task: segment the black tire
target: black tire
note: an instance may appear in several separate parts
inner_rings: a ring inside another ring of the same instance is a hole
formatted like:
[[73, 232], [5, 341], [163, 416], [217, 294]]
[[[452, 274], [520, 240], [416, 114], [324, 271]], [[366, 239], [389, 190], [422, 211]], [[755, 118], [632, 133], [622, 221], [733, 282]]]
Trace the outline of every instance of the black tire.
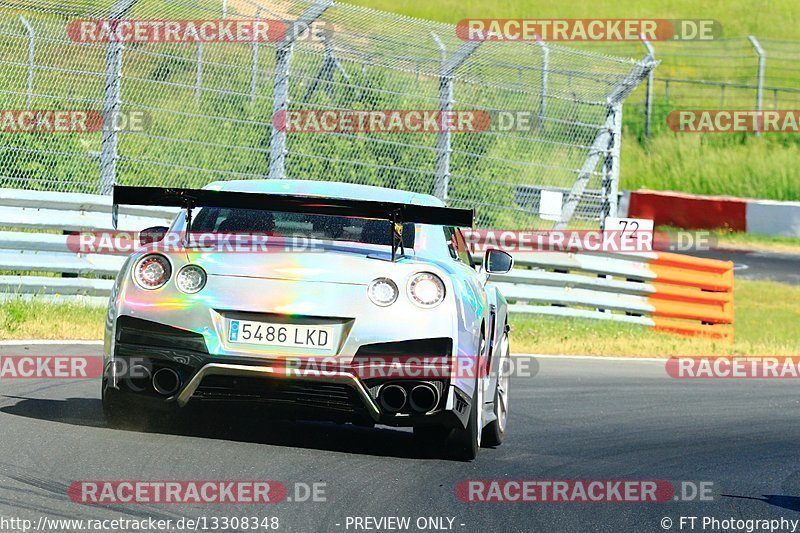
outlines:
[[500, 360], [498, 367], [498, 377], [495, 389], [494, 398], [494, 413], [496, 418], [483, 429], [481, 444], [482, 447], [495, 447], [501, 445], [504, 439], [507, 429], [506, 425], [508, 413], [508, 381], [507, 370], [504, 369], [505, 359], [509, 357], [508, 348], [508, 337], [506, 333], [502, 341]]
[[139, 401], [130, 394], [108, 386], [104, 379], [101, 396], [103, 412], [108, 428], [141, 431], [166, 428], [175, 424], [176, 418], [173, 406], [167, 406], [163, 409], [154, 409], [143, 402]]
[[457, 428], [452, 431], [452, 443], [449, 449], [452, 458], [463, 461], [471, 461], [475, 459], [478, 453], [480, 446], [479, 442], [478, 411], [483, 406], [479, 404], [479, 399], [478, 388], [480, 385], [479, 381], [476, 385], [472, 400], [468, 423], [466, 428]]
[[102, 407], [104, 416], [107, 426], [113, 429], [137, 429], [141, 424], [141, 420], [136, 420], [138, 417], [136, 411], [130, 408], [130, 404], [119, 390], [108, 386], [104, 379], [102, 390]]

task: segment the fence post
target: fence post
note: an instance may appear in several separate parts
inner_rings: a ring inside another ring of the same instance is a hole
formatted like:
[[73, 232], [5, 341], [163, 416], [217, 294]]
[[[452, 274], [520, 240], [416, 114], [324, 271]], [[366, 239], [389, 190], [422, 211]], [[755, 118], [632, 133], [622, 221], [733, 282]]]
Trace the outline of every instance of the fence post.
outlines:
[[100, 169], [100, 181], [99, 194], [104, 195], [110, 195], [116, 182], [116, 166], [118, 158], [118, 134], [116, 129], [117, 119], [121, 104], [121, 77], [123, 46], [121, 42], [109, 41], [106, 54], [105, 91], [103, 107], [103, 118], [101, 152]]
[[228, 1], [226, 0], [222, 0], [222, 17], [223, 19], [227, 18], [228, 10]]
[[281, 112], [285, 113], [288, 109], [289, 99], [289, 71], [294, 42], [299, 34], [296, 28], [310, 28], [312, 22], [321, 16], [328, 7], [332, 4], [332, 0], [321, 0], [310, 7], [293, 23], [287, 26], [293, 30], [286, 32], [284, 39], [277, 43], [275, 49], [276, 56], [275, 75], [273, 87], [273, 103], [272, 126], [270, 144], [269, 179], [281, 179], [285, 178], [286, 131], [275, 127], [275, 117]]
[[28, 67], [26, 87], [26, 109], [30, 110], [32, 103], [32, 99], [34, 75], [35, 45], [35, 31], [26, 18], [21, 15], [18, 17], [24, 26], [28, 35]]
[[[106, 51], [105, 91], [104, 95], [103, 110], [102, 142], [101, 147], [99, 193], [103, 195], [111, 195], [117, 177], [118, 143], [117, 123], [121, 104], [121, 90], [123, 47], [122, 42], [109, 40]], [[120, 20], [139, 0], [117, 0], [111, 9], [108, 20]]]
[[201, 97], [202, 90], [203, 68], [203, 45], [202, 41], [198, 38], [197, 47], [196, 74], [195, 89], [195, 102], [199, 104]]
[[[451, 134], [447, 131], [441, 131], [437, 133], [436, 148], [435, 178], [433, 194], [442, 201], [446, 201], [449, 189], [450, 163], [450, 157], [452, 152], [451, 141]], [[439, 110], [443, 113], [448, 110], [452, 110], [453, 99], [452, 78], [446, 78], [442, 76], [439, 81]], [[433, 32], [430, 33], [439, 48], [442, 70], [446, 61], [446, 47], [438, 36]]]
[[[258, 66], [259, 46], [258, 40], [254, 38], [252, 45], [250, 87], [250, 100], [252, 104], [255, 100], [256, 96]], [[257, 8], [255, 16], [256, 21], [260, 19], [260, 8]], [[286, 68], [288, 72], [288, 62]], [[278, 68], [276, 64], [276, 72]]]
[[[446, 51], [443, 44], [436, 34], [430, 33], [439, 47], [442, 59], [442, 64], [439, 79], [439, 102], [440, 124], [443, 124], [443, 117], [452, 111], [454, 102], [453, 85], [453, 77], [455, 72], [469, 57], [478, 47], [482, 41], [471, 41], [464, 44], [454, 53], [450, 59], [446, 61]], [[446, 203], [449, 192], [450, 162], [452, 150], [451, 141], [451, 132], [446, 128], [440, 127], [437, 137], [436, 146], [436, 155], [435, 176], [433, 190], [433, 195]]]
[[[651, 128], [653, 95], [654, 75], [654, 71], [651, 69], [647, 77], [645, 109], [645, 138], [649, 138]], [[642, 42], [647, 51], [648, 56], [653, 60], [655, 59], [655, 51], [651, 43], [645, 38], [644, 34], [641, 35]]]
[[546, 113], [546, 103], [548, 83], [549, 67], [549, 61], [550, 49], [546, 42], [537, 39], [536, 44], [540, 46], [542, 50], [542, 71], [540, 81], [540, 89], [539, 112], [538, 117], [540, 130], [544, 132]]
[[613, 116], [611, 122], [611, 131], [608, 140], [608, 145], [604, 160], [603, 171], [603, 180], [601, 189], [604, 200], [600, 224], [601, 230], [604, 226], [606, 217], [616, 217], [618, 212], [618, 201], [620, 170], [620, 164], [622, 133], [622, 104], [619, 102], [609, 107], [609, 111]]
[[762, 119], [764, 78], [766, 58], [766, 53], [759, 43], [757, 39], [754, 35], [750, 35], [748, 39], [755, 51], [758, 57], [758, 75], [756, 101], [757, 121], [755, 131], [755, 135], [760, 136], [761, 134]]

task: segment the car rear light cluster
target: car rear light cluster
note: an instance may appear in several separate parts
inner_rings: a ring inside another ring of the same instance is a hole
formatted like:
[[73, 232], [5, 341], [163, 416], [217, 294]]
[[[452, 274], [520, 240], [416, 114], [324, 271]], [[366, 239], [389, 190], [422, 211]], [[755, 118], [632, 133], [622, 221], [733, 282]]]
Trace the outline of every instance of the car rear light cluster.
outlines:
[[168, 260], [164, 256], [156, 254], [151, 254], [143, 257], [138, 261], [134, 268], [134, 278], [138, 285], [143, 288], [149, 290], [157, 289], [165, 285], [171, 276], [171, 266]]
[[437, 306], [443, 301], [445, 294], [445, 288], [444, 284], [440, 278], [434, 274], [426, 272], [415, 274], [409, 281], [408, 286], [408, 293], [412, 301], [419, 306], [425, 308], [431, 308]]
[[378, 278], [373, 280], [368, 287], [368, 295], [371, 301], [378, 306], [388, 306], [395, 302], [399, 293], [397, 286], [390, 278]]
[[[148, 254], [139, 259], [133, 269], [133, 278], [138, 286], [147, 290], [154, 290], [163, 287], [170, 279], [172, 275], [172, 269], [170, 261], [164, 256], [159, 254]], [[197, 265], [187, 265], [180, 269], [176, 277], [175, 284], [182, 292], [191, 294], [196, 293], [204, 288], [207, 278], [205, 271]]]
[[176, 286], [183, 292], [191, 294], [199, 292], [205, 286], [207, 277], [205, 271], [200, 267], [196, 265], [187, 265], [180, 270], [176, 278]]
[[[421, 272], [414, 275], [409, 279], [406, 292], [410, 300], [419, 307], [426, 308], [432, 308], [438, 306], [445, 298], [445, 286], [441, 278], [431, 272]], [[368, 297], [375, 304], [382, 307], [389, 306], [397, 300], [399, 291], [396, 284], [390, 278], [377, 278], [370, 283], [367, 290]]]

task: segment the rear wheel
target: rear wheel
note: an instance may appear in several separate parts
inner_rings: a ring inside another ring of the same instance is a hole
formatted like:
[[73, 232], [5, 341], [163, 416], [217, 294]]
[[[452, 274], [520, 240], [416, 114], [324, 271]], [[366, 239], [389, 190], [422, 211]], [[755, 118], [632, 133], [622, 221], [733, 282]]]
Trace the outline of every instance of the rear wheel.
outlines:
[[108, 426], [114, 429], [133, 429], [138, 425], [134, 419], [134, 410], [130, 408], [129, 403], [121, 392], [117, 389], [110, 387], [104, 378], [102, 388], [102, 406], [104, 417]]
[[503, 442], [505, 436], [508, 413], [508, 395], [510, 379], [507, 366], [509, 365], [509, 341], [507, 332], [503, 337], [500, 347], [500, 359], [498, 369], [498, 375], [494, 398], [494, 408], [495, 420], [490, 423], [484, 428], [482, 436], [482, 444], [489, 447], [498, 446]]
[[155, 409], [136, 398], [130, 393], [125, 393], [115, 388], [109, 386], [104, 378], [101, 393], [103, 413], [108, 427], [115, 429], [140, 430], [157, 429], [167, 427], [175, 422], [174, 406], [170, 405], [160, 409]]
[[453, 458], [465, 461], [471, 461], [476, 457], [481, 444], [483, 421], [483, 405], [484, 401], [483, 388], [483, 373], [482, 369], [483, 358], [486, 354], [486, 337], [482, 332], [481, 336], [477, 358], [475, 362], [476, 378], [469, 416], [468, 425], [464, 428], [453, 429], [451, 454]]
[[452, 437], [452, 444], [450, 449], [451, 455], [454, 459], [465, 461], [470, 461], [476, 458], [480, 445], [481, 432], [480, 429], [480, 412], [482, 408], [482, 394], [480, 394], [480, 380], [477, 380], [475, 388], [467, 426], [463, 429], [459, 428], [453, 430]]

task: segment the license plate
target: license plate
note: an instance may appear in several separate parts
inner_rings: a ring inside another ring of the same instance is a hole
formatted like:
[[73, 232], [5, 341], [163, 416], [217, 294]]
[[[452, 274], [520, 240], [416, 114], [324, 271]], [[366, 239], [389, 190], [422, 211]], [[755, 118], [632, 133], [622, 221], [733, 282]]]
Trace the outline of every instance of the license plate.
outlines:
[[313, 349], [333, 349], [333, 326], [283, 324], [241, 320], [229, 320], [229, 342], [234, 343], [306, 348]]

